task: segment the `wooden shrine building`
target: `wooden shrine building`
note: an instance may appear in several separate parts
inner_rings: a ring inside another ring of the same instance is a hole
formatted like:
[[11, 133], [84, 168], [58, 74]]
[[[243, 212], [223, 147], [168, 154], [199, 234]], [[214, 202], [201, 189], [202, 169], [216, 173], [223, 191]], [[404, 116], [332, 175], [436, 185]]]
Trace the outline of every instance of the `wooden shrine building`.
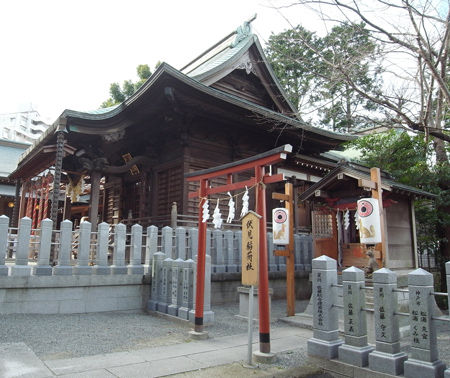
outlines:
[[[196, 189], [184, 182], [184, 174], [248, 157], [287, 143], [293, 145], [295, 152], [310, 156], [335, 148], [352, 137], [312, 127], [296, 117], [296, 111], [287, 99], [266, 58], [257, 37], [251, 33], [250, 23], [246, 22], [234, 32], [227, 36], [179, 71], [164, 62], [136, 93], [119, 105], [91, 112], [65, 110], [41, 138], [24, 153], [11, 177], [21, 183], [23, 193], [27, 192], [29, 185], [45, 172], [50, 172], [54, 177], [51, 192], [49, 214], [39, 214], [60, 221], [64, 217], [88, 215], [93, 223], [104, 221], [112, 224], [124, 220], [138, 221], [142, 224], [168, 225], [173, 202], [177, 203], [179, 218], [196, 219], [198, 199], [188, 199], [188, 193]], [[76, 202], [70, 206], [70, 199], [62, 192], [65, 187], [76, 193], [83, 192], [79, 187], [83, 181], [90, 190], [90, 203]], [[19, 216], [25, 216], [27, 205], [23, 200]], [[45, 197], [45, 187], [38, 192]], [[288, 159], [287, 166], [291, 165], [296, 163]]]

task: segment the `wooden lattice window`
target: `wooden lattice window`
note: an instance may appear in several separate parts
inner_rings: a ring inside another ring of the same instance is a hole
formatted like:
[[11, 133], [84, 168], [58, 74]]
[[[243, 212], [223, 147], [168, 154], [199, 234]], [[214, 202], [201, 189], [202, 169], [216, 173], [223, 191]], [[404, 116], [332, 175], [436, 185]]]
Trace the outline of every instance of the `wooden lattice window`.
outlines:
[[312, 211], [312, 231], [313, 237], [318, 238], [331, 238], [333, 235], [333, 215], [329, 213], [325, 213], [317, 211]]

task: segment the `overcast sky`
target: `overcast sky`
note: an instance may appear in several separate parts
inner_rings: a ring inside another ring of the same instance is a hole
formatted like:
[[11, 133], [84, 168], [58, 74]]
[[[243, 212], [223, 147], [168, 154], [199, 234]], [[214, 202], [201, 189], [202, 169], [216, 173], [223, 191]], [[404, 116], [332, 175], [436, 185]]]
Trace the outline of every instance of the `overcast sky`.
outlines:
[[[109, 83], [138, 78], [135, 72], [137, 64], [149, 64], [152, 70], [158, 60], [166, 62], [176, 68], [180, 68], [237, 27], [257, 12], [257, 19], [253, 23], [253, 30], [264, 44], [272, 31], [276, 33], [288, 29], [289, 25], [278, 12], [268, 6], [267, 0], [167, 0], [163, 1], [121, 0], [13, 0], [0, 2], [0, 113], [14, 112], [32, 107], [39, 112], [45, 121], [52, 122], [66, 109], [83, 110], [94, 110], [109, 97]], [[303, 23], [306, 28], [314, 29], [315, 25], [300, 9], [284, 10], [286, 16], [294, 23]]]

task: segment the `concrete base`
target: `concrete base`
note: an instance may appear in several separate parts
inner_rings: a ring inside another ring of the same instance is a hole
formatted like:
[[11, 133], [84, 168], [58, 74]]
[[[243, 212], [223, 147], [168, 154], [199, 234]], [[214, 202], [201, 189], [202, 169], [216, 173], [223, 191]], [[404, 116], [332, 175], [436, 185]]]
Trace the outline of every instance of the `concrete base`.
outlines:
[[144, 267], [140, 265], [128, 265], [127, 270], [128, 274], [133, 274], [144, 275]]
[[192, 329], [189, 333], [191, 339], [196, 340], [205, 340], [209, 338], [209, 335], [207, 331], [199, 332], [197, 332], [193, 330]]
[[3, 265], [1, 265], [0, 268], [0, 276], [7, 276], [9, 272], [9, 270], [7, 266]]
[[50, 276], [53, 274], [53, 270], [51, 266], [47, 265], [47, 266], [42, 265], [44, 266], [36, 266], [32, 268], [34, 275], [39, 276]]
[[225, 273], [226, 271], [226, 266], [224, 265], [215, 265], [211, 268], [213, 268], [213, 273]]
[[58, 266], [53, 267], [53, 275], [70, 276], [68, 275], [72, 276], [73, 271], [73, 267], [71, 266], [62, 266], [56, 265]]
[[92, 273], [92, 269], [94, 269], [90, 266], [74, 266], [73, 269], [73, 274], [76, 275], [91, 275]]
[[408, 358], [405, 353], [400, 353], [392, 354], [375, 351], [369, 354], [369, 368], [375, 371], [393, 375], [399, 375], [403, 374], [404, 368], [404, 363]]
[[[203, 325], [215, 323], [214, 322], [214, 312], [209, 310], [203, 312]], [[189, 321], [193, 323], [195, 319], [195, 309], [193, 309], [189, 311]]]
[[338, 357], [338, 348], [343, 344], [343, 340], [326, 341], [314, 338], [307, 339], [307, 347], [308, 355], [328, 359], [332, 359]]
[[169, 304], [167, 313], [170, 315], [174, 316], [178, 316], [178, 307], [175, 305], [170, 305]]
[[111, 274], [111, 268], [108, 266], [99, 266], [97, 265], [93, 267], [93, 270], [94, 274], [99, 275], [107, 275]]
[[360, 367], [368, 366], [368, 358], [369, 354], [375, 349], [371, 346], [357, 347], [345, 344], [342, 344], [338, 349], [338, 359], [342, 362]]
[[156, 311], [163, 313], [168, 313], [168, 305], [167, 303], [159, 302], [158, 302]]
[[111, 268], [111, 273], [114, 274], [127, 274], [128, 272], [128, 268], [125, 266], [116, 266], [112, 265]]
[[157, 306], [158, 302], [154, 300], [149, 300], [147, 303], [147, 310], [152, 311], [157, 311]]
[[189, 320], [189, 308], [185, 307], [180, 307], [178, 310], [178, 317], [185, 320]]
[[438, 378], [443, 376], [446, 365], [442, 361], [438, 360], [433, 362], [429, 362], [413, 359], [408, 359], [404, 364], [404, 373], [405, 377], [412, 378], [434, 377]]
[[273, 353], [264, 353], [259, 351], [255, 351], [254, 353], [253, 351], [253, 359], [256, 363], [260, 363], [269, 364], [274, 363], [276, 360], [276, 355]]
[[13, 276], [30, 276], [31, 272], [31, 267], [27, 265], [15, 265], [10, 267], [10, 275]]

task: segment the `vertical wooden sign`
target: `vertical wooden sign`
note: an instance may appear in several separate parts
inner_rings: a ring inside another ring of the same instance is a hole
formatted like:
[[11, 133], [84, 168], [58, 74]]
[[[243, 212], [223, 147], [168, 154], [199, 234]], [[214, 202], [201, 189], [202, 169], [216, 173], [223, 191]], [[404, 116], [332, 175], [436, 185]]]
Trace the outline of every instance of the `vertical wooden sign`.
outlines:
[[262, 217], [250, 210], [242, 219], [242, 285], [258, 286], [258, 265], [259, 243], [259, 219]]

